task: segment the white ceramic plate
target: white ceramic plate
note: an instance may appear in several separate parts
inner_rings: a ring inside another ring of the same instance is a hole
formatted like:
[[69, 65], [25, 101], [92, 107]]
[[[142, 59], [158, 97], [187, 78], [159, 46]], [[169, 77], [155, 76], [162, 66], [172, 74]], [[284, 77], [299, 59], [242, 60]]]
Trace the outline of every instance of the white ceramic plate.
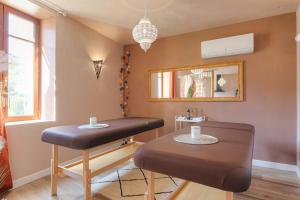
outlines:
[[174, 137], [174, 140], [177, 142], [188, 144], [200, 144], [205, 145], [217, 143], [219, 141], [218, 138], [208, 135], [201, 134], [201, 135], [200, 139], [193, 139], [191, 136], [191, 134], [182, 134]]
[[98, 123], [93, 126], [90, 126], [90, 124], [87, 124], [78, 126], [79, 129], [90, 129], [105, 128], [110, 126], [108, 124]]

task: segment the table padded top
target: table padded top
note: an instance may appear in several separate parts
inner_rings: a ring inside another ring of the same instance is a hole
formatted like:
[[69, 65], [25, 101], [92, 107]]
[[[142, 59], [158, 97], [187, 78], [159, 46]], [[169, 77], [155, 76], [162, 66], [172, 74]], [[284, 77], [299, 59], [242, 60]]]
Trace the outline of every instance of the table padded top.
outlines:
[[181, 134], [190, 134], [190, 128], [182, 129], [156, 139], [143, 145], [136, 151], [134, 159], [136, 166], [148, 170], [169, 175], [227, 191], [236, 192], [241, 192], [245, 191], [249, 188], [251, 181], [251, 177], [254, 137], [254, 127], [248, 124], [244, 124], [217, 122], [211, 122], [207, 121], [198, 123], [202, 128], [203, 133], [217, 137], [219, 141], [218, 143], [209, 145], [194, 145], [179, 143], [174, 141], [174, 136]]
[[118, 140], [124, 138], [138, 134], [146, 131], [158, 128], [164, 126], [164, 122], [162, 119], [154, 118], [132, 117], [123, 118], [103, 121], [100, 123], [105, 123], [110, 126], [106, 128], [92, 128], [94, 129], [84, 128], [86, 129], [77, 128], [81, 125], [73, 125], [59, 126], [46, 129], [43, 131], [41, 139], [45, 142], [59, 145], [74, 149], [87, 149]]

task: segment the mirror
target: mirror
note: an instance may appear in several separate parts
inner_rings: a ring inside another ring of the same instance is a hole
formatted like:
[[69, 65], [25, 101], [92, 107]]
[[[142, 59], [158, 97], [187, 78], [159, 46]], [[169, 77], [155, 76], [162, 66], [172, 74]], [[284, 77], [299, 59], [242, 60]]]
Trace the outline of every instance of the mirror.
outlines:
[[183, 67], [164, 69], [159, 69], [149, 70], [149, 82], [150, 86], [149, 89], [150, 101], [243, 101], [243, 66], [242, 62], [232, 62], [226, 63], [194, 66], [188, 67]]

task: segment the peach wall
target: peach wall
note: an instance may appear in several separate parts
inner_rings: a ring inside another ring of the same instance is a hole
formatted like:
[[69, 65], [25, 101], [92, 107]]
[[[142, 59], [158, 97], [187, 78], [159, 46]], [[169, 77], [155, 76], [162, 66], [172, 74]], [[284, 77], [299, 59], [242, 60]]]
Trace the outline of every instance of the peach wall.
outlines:
[[[129, 79], [130, 89], [129, 109], [132, 116], [146, 116], [161, 117], [165, 119], [165, 123], [164, 133], [168, 133], [174, 129], [174, 116], [177, 114], [185, 114], [186, 107], [193, 107], [203, 111], [208, 116], [210, 120], [249, 123], [254, 125], [256, 129], [254, 158], [256, 159], [291, 164], [296, 164], [296, 44], [294, 39], [296, 32], [296, 17], [295, 13], [283, 15], [216, 28], [161, 39], [157, 40], [146, 54], [140, 48], [137, 44], [131, 45], [127, 47], [132, 53], [131, 60], [132, 72]], [[245, 61], [245, 85], [246, 101], [240, 102], [148, 102], [148, 82], [147, 69], [154, 67], [167, 67], [231, 61], [229, 60], [241, 60]], [[247, 55], [243, 55], [213, 59], [201, 60], [200, 47], [200, 41], [242, 34], [251, 32], [255, 33], [255, 53]], [[145, 135], [140, 139], [144, 140], [150, 136]]]
[[[298, 173], [299, 178], [300, 176], [300, 42], [297, 42], [297, 159]], [[296, 15], [297, 19], [296, 18], [297, 24], [297, 34], [300, 34], [300, 4], [297, 9]]]
[[[90, 29], [66, 17], [57, 17], [55, 22], [47, 20], [42, 23], [44, 27], [43, 31], [56, 31], [55, 37], [47, 37], [48, 43], [57, 45], [44, 46], [45, 51], [56, 49], [55, 57], [55, 61], [48, 62], [49, 71], [56, 73], [48, 80], [50, 84], [49, 89], [55, 88], [55, 95], [56, 113], [55, 120], [51, 121], [43, 121], [21, 124], [11, 124], [7, 126], [11, 167], [14, 180], [27, 176], [50, 167], [51, 150], [50, 145], [42, 142], [40, 138], [42, 130], [48, 127], [64, 124], [77, 123], [83, 123], [88, 122], [89, 115], [94, 115], [101, 119], [107, 119], [121, 117], [121, 111], [119, 108], [119, 76], [120, 58], [123, 52], [123, 46], [118, 44]], [[96, 78], [91, 59], [104, 59], [104, 68], [98, 81]], [[61, 154], [60, 161], [64, 161], [69, 160], [78, 156], [80, 152], [64, 149], [62, 149]], [[52, 52], [44, 54], [53, 57]], [[52, 106], [54, 105], [51, 103], [44, 106]]]

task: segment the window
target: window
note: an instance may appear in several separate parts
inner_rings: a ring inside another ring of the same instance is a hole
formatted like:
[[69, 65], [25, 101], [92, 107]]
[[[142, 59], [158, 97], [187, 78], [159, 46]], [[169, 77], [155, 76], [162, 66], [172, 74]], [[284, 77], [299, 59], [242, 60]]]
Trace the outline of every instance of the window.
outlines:
[[40, 60], [39, 45], [39, 20], [25, 14], [9, 7], [4, 6], [4, 48], [6, 52], [8, 52], [9, 57], [8, 74], [8, 107], [5, 112], [7, 121], [30, 120], [39, 118], [39, 64]]

